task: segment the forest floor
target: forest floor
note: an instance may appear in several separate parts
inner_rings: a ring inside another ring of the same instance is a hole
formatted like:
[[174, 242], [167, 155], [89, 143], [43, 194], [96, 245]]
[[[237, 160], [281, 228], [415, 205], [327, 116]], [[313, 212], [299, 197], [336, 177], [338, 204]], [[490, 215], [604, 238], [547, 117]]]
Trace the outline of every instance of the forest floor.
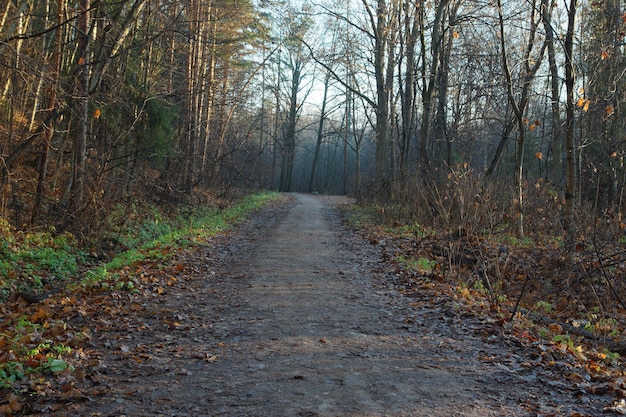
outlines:
[[[519, 325], [507, 321], [488, 309], [477, 309], [432, 280], [415, 281], [408, 292], [407, 280], [387, 258], [383, 246], [345, 228], [335, 199], [295, 194], [288, 203], [263, 210], [231, 232], [219, 235], [200, 247], [182, 252], [165, 265], [147, 262], [134, 266], [139, 291], [115, 291], [72, 297], [50, 296], [40, 314], [50, 314], [50, 310], [66, 311], [69, 326], [82, 330], [84, 347], [76, 351], [84, 366], [56, 379], [47, 392], [41, 386], [27, 398], [7, 398], [4, 404], [19, 403], [14, 415], [105, 416], [560, 416], [594, 416], [626, 413], [621, 394], [625, 384], [617, 375], [619, 363], [609, 372], [597, 357], [581, 357], [575, 346], [540, 341]], [[589, 366], [596, 363], [596, 375]]]

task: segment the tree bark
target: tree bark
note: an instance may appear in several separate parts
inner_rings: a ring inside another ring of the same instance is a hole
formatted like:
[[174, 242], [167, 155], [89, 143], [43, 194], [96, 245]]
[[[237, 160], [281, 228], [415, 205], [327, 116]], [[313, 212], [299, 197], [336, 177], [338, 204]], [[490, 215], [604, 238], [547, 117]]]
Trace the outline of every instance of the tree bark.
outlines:
[[566, 108], [566, 134], [565, 138], [566, 152], [566, 165], [567, 179], [565, 197], [565, 204], [563, 210], [563, 224], [565, 235], [565, 249], [571, 254], [574, 249], [575, 234], [574, 219], [574, 206], [576, 195], [575, 142], [574, 96], [575, 77], [575, 73], [573, 57], [573, 50], [575, 26], [575, 20], [577, 9], [577, 0], [570, 0], [568, 15], [568, 23], [564, 46], [565, 60]]
[[70, 209], [73, 215], [77, 215], [83, 204], [85, 181], [86, 149], [87, 149], [89, 92], [89, 36], [88, 32], [89, 12], [90, 5], [89, 0], [80, 0], [79, 5], [79, 12], [77, 38], [78, 42], [75, 83], [76, 87], [76, 121], [77, 125], [73, 143], [72, 156], [73, 154], [72, 167], [71, 190], [70, 201]]
[[376, 179], [380, 185], [378, 188], [384, 196], [388, 192], [389, 174], [389, 125], [389, 102], [388, 104], [389, 92], [387, 89], [387, 78], [385, 74], [386, 67], [387, 39], [387, 26], [386, 21], [387, 11], [386, 2], [383, 0], [378, 0], [375, 23], [373, 25], [375, 37], [374, 54], [374, 69], [376, 88], [376, 125], [375, 129], [376, 141]]
[[33, 207], [31, 218], [31, 224], [35, 224], [38, 218], [44, 195], [51, 141], [54, 133], [54, 120], [52, 116], [56, 108], [56, 100], [61, 68], [61, 25], [64, 13], [64, 0], [57, 0], [57, 26], [54, 39], [52, 84], [50, 88], [47, 107], [49, 123], [43, 124], [44, 134], [44, 139], [42, 155], [35, 200]]
[[561, 184], [562, 168], [562, 149], [561, 126], [560, 103], [560, 90], [559, 85], [560, 81], [556, 59], [554, 30], [552, 26], [552, 9], [554, 5], [554, 0], [542, 0], [541, 9], [543, 23], [545, 30], [550, 76], [552, 135], [551, 133], [552, 153], [553, 162], [552, 165], [552, 182], [556, 185]]
[[432, 133], [432, 122], [434, 111], [434, 95], [438, 77], [440, 70], [440, 56], [443, 43], [441, 38], [448, 0], [439, 0], [436, 9], [434, 18], [432, 24], [432, 30], [430, 42], [430, 51], [431, 65], [427, 70], [426, 53], [426, 44], [424, 36], [425, 28], [422, 28], [422, 39], [421, 37], [423, 59], [422, 70], [423, 83], [422, 100], [423, 111], [420, 129], [419, 160], [420, 168], [423, 176], [429, 175], [431, 165], [429, 151]]
[[309, 193], [312, 193], [315, 189], [314, 185], [316, 172], [319, 159], [320, 150], [324, 135], [324, 126], [326, 115], [326, 110], [330, 80], [330, 74], [327, 73], [324, 80], [324, 90], [320, 114], [320, 119], [318, 124], [317, 137], [315, 149], [313, 158], [311, 171], [309, 180], [308, 189]]
[[288, 117], [285, 128], [283, 159], [281, 175], [280, 191], [291, 191], [292, 187], [292, 179], [295, 151], [295, 143], [297, 116], [299, 111], [298, 98], [298, 93], [301, 82], [301, 62], [295, 62], [292, 68]]

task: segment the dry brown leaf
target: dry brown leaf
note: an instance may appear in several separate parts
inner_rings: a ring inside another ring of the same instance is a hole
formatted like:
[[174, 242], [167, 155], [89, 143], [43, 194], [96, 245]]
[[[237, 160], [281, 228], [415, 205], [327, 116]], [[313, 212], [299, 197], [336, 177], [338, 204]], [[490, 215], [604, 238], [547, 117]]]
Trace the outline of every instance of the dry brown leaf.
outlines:
[[13, 416], [13, 412], [8, 404], [4, 404], [6, 405], [0, 405], [0, 417], [11, 417]]

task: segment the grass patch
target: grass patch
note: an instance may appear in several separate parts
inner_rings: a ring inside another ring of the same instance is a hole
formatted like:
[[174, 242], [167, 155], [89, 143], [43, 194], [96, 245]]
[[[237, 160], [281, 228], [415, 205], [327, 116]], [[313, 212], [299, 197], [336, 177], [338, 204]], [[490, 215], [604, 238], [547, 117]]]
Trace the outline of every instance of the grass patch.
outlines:
[[[171, 220], [158, 215], [145, 219], [135, 227], [129, 227], [115, 236], [115, 240], [132, 246], [117, 255], [110, 261], [88, 271], [83, 280], [84, 284], [114, 277], [116, 272], [135, 263], [147, 260], [154, 260], [166, 262], [170, 257], [181, 249], [202, 243], [208, 238], [232, 227], [246, 219], [252, 213], [276, 200], [280, 194], [273, 192], [264, 192], [244, 197], [236, 204], [224, 209], [212, 208], [182, 208]], [[143, 240], [138, 240], [131, 237], [137, 234], [143, 235]]]
[[395, 257], [397, 262], [398, 262], [407, 270], [421, 272], [429, 272], [434, 270], [437, 266], [437, 262], [433, 260], [427, 258], [421, 257], [417, 259], [412, 258], [408, 258], [402, 255]]
[[408, 220], [404, 221], [400, 220], [395, 216], [399, 210], [397, 207], [385, 207], [376, 205], [370, 206], [364, 206], [355, 204], [345, 209], [345, 218], [352, 227], [372, 230], [375, 229], [379, 230], [383, 233], [395, 236], [401, 236], [412, 237], [416, 239], [422, 239], [436, 234], [434, 229], [424, 226], [416, 221]]
[[36, 291], [42, 289], [46, 283], [56, 285], [55, 281], [65, 281], [76, 274], [80, 265], [85, 259], [85, 252], [78, 247], [76, 239], [69, 233], [56, 233], [53, 227], [47, 230], [24, 233], [13, 230], [7, 226], [0, 231], [2, 239], [0, 246], [0, 301], [4, 301], [11, 293], [21, 290], [31, 290]]
[[[123, 211], [119, 206], [108, 220], [111, 226], [107, 235], [108, 239], [117, 243], [121, 249], [108, 261], [95, 264], [92, 258], [92, 268], [81, 274], [87, 266], [88, 257], [93, 255], [95, 248], [83, 249], [72, 235], [55, 233], [54, 229], [29, 233], [21, 233], [9, 227], [7, 222], [0, 220], [0, 293], [7, 297], [19, 290], [46, 291], [48, 286], [57, 287], [65, 286], [71, 291], [73, 285], [96, 286], [112, 290], [137, 292], [133, 266], [143, 262], [165, 263], [181, 250], [205, 243], [208, 238], [241, 222], [257, 210], [275, 201], [281, 196], [277, 193], [268, 192], [246, 196], [228, 208], [183, 207], [177, 210], [171, 215], [152, 207], [131, 206], [130, 211]], [[18, 304], [11, 304], [17, 311], [3, 310], [10, 314], [0, 321], [0, 388], [14, 388], [24, 378], [35, 378], [71, 370], [75, 355], [70, 347], [74, 340], [78, 340], [85, 336], [80, 330], [70, 328], [61, 320], [54, 319], [45, 303], [35, 304], [20, 313]], [[70, 309], [72, 296], [68, 295], [64, 299]], [[50, 281], [63, 279], [63, 283]]]

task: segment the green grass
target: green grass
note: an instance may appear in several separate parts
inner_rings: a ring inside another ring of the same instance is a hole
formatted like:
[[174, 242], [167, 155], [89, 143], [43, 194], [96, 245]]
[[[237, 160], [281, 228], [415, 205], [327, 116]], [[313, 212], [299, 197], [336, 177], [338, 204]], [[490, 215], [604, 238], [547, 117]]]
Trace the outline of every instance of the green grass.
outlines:
[[[102, 240], [116, 244], [112, 261], [92, 267], [84, 276], [87, 281], [104, 279], [124, 267], [143, 260], [150, 259], [165, 261], [180, 248], [202, 243], [209, 237], [242, 221], [251, 213], [277, 199], [279, 194], [271, 192], [264, 192], [243, 197], [239, 202], [225, 209], [214, 208], [182, 207], [171, 215], [154, 207], [139, 207], [136, 203], [126, 208], [119, 206], [109, 213], [105, 227], [108, 231]], [[13, 229], [5, 219], [0, 218], [0, 302], [19, 290], [38, 291], [43, 290], [46, 283], [57, 286], [54, 281], [74, 279], [82, 265], [86, 265], [88, 251], [80, 247], [74, 236], [68, 233], [59, 233], [52, 227], [40, 231], [22, 233]]]
[[[125, 233], [116, 237], [118, 241], [124, 241], [128, 245], [133, 245], [127, 250], [122, 252], [110, 261], [89, 271], [85, 275], [84, 284], [113, 277], [118, 270], [144, 260], [154, 260], [166, 262], [170, 257], [181, 249], [203, 243], [208, 238], [220, 232], [228, 229], [243, 221], [255, 211], [269, 204], [278, 198], [279, 194], [272, 192], [265, 192], [247, 196], [236, 204], [223, 210], [212, 208], [197, 208], [181, 210], [173, 219], [167, 220], [160, 216], [156, 216], [150, 220], [145, 220], [138, 226], [138, 230], [131, 228]], [[143, 240], [131, 240], [128, 235], [143, 235]]]
[[[0, 217], [0, 294], [7, 295], [25, 286], [35, 290], [43, 287], [44, 280], [61, 279], [86, 286], [93, 285], [131, 292], [136, 291], [132, 276], [128, 267], [143, 261], [165, 262], [182, 249], [205, 244], [208, 238], [241, 222], [257, 210], [278, 199], [279, 193], [265, 192], [245, 197], [227, 209], [205, 208], [183, 208], [169, 217], [152, 208], [141, 213], [132, 208], [129, 216], [123, 216], [121, 208], [112, 215], [108, 222], [121, 221], [116, 227], [111, 227], [109, 237], [118, 242], [123, 242], [125, 249], [108, 262], [97, 265], [79, 277], [80, 268], [85, 266], [85, 253], [71, 235], [55, 233], [54, 229], [22, 234], [13, 230]], [[65, 322], [51, 320], [46, 316], [38, 317], [40, 310], [32, 316], [24, 315], [10, 318], [3, 322], [3, 329], [0, 333], [0, 351], [11, 352], [11, 356], [0, 364], [0, 388], [11, 388], [18, 381], [26, 377], [61, 372], [71, 367], [66, 360], [72, 352], [68, 346], [51, 339], [34, 342], [48, 327], [55, 326], [65, 329]]]
[[0, 301], [6, 299], [12, 291], [23, 289], [40, 290], [45, 282], [52, 282], [58, 280], [65, 280], [77, 273], [79, 265], [85, 260], [84, 252], [78, 248], [76, 240], [71, 234], [65, 233], [57, 234], [53, 227], [48, 230], [24, 233], [17, 232], [10, 229], [2, 229], [0, 239]]
[[45, 332], [45, 327], [65, 326], [61, 321], [48, 322], [44, 325], [31, 321], [31, 318], [23, 315], [9, 320], [9, 326], [12, 330], [12, 334], [0, 333], [0, 342], [6, 347], [6, 351], [10, 352], [9, 359], [5, 362], [0, 363], [0, 388], [11, 388], [15, 383], [26, 375], [53, 373], [65, 370], [68, 366], [66, 361], [61, 358], [72, 353], [72, 349], [68, 346], [50, 339], [37, 343], [33, 343], [33, 339]]
[[421, 257], [417, 259], [411, 258], [407, 258], [401, 255], [396, 257], [396, 261], [397, 261], [407, 270], [415, 271], [428, 272], [433, 271], [437, 265], [436, 261]]

